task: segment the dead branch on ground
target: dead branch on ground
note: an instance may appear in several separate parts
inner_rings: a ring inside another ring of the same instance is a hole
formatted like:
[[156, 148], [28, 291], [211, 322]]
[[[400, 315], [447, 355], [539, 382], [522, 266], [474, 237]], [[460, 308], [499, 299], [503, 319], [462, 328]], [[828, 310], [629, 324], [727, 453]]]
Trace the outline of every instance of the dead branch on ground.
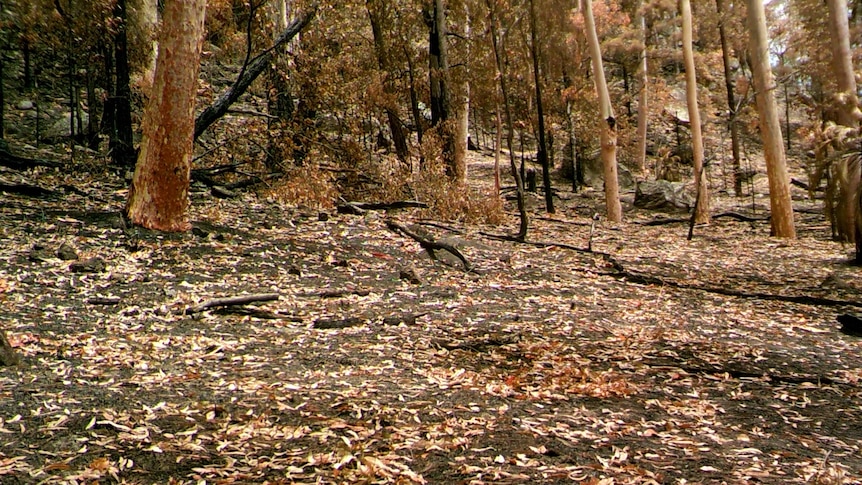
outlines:
[[233, 297], [215, 298], [206, 301], [196, 306], [187, 308], [185, 311], [186, 314], [191, 314], [198, 313], [210, 308], [219, 307], [239, 305], [243, 305], [254, 302], [260, 302], [278, 300], [280, 295], [276, 293], [265, 293], [263, 294], [254, 294], [234, 296]]

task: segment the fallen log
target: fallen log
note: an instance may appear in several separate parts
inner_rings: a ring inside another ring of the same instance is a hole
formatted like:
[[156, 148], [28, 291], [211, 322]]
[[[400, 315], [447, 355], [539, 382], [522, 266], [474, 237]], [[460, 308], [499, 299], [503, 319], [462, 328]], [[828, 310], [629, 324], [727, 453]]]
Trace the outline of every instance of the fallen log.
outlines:
[[64, 163], [48, 160], [24, 157], [16, 155], [5, 149], [0, 148], [0, 165], [17, 170], [24, 170], [35, 167], [42, 167], [59, 168], [64, 166]]
[[214, 298], [206, 301], [196, 306], [187, 308], [185, 311], [186, 314], [200, 313], [209, 308], [240, 305], [256, 302], [273, 301], [278, 299], [280, 295], [276, 293], [265, 293], [263, 294], [253, 294], [219, 298]]
[[320, 290], [322, 291], [303, 293], [296, 296], [303, 297], [337, 298], [353, 295], [362, 296], [367, 296], [370, 294], [370, 290], [364, 289], [330, 289], [328, 290]]
[[392, 220], [386, 220], [387, 227], [394, 232], [400, 233], [413, 239], [419, 243], [421, 247], [427, 251], [432, 259], [438, 260], [435, 251], [444, 250], [450, 253], [459, 259], [463, 264], [465, 271], [472, 271], [472, 266], [459, 250], [450, 244], [438, 242], [432, 240], [421, 236], [410, 230], [406, 227]]
[[385, 210], [409, 208], [428, 208], [428, 204], [420, 201], [393, 201], [395, 202], [383, 203], [355, 202], [347, 202], [338, 206], [339, 213], [352, 213], [350, 212], [342, 212], [342, 206], [345, 206], [363, 211], [374, 210]]

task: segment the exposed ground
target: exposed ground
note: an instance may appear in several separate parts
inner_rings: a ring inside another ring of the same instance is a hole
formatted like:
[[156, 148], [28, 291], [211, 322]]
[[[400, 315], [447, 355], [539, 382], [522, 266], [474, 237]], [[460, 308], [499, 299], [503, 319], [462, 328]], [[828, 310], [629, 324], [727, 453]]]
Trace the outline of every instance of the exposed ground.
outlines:
[[[600, 193], [576, 194], [561, 188], [558, 214], [547, 218], [536, 195], [529, 239], [586, 248], [591, 237], [593, 252], [497, 241], [478, 232], [510, 233], [515, 226], [487, 228], [425, 220], [415, 209], [359, 216], [285, 206], [246, 195], [238, 200], [217, 200], [202, 192], [193, 194], [195, 232], [177, 237], [124, 229], [119, 218], [125, 184], [111, 177], [47, 173], [27, 175], [55, 193], [39, 197], [0, 194], [0, 322], [24, 363], [0, 369], [0, 480], [3, 484], [88, 483], [861, 483], [862, 469], [862, 339], [838, 332], [837, 314], [862, 312], [860, 268], [846, 265], [850, 249], [829, 240], [829, 227], [802, 191], [794, 192], [800, 238], [794, 241], [770, 239], [768, 223], [718, 219], [686, 241], [687, 224], [648, 226], [636, 223], [661, 216], [632, 208], [627, 194], [625, 224], [615, 225], [590, 218], [602, 209]], [[432, 261], [414, 240], [386, 229], [387, 216], [456, 245], [474, 266], [468, 273], [456, 261]], [[186, 313], [187, 309], [214, 297], [278, 292], [279, 300]], [[65, 242], [84, 260], [95, 256], [105, 262], [81, 273], [54, 253]], [[752, 201], [718, 197], [714, 209], [750, 210]], [[477, 163], [470, 173], [487, 181], [487, 167]], [[761, 217], [768, 201], [756, 196]], [[408, 281], [412, 269], [421, 281]]]

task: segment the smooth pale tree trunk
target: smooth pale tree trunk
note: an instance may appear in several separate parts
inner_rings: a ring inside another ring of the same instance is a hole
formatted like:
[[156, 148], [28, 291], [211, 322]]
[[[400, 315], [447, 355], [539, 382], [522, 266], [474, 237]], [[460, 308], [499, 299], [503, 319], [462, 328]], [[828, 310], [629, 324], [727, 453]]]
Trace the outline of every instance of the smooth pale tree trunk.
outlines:
[[[843, 0], [827, 0], [830, 31], [832, 38], [832, 64], [837, 86], [838, 116], [839, 123], [848, 127], [858, 127], [860, 117], [850, 42], [847, 3]], [[857, 260], [862, 261], [862, 238], [856, 236], [862, 229], [858, 220], [862, 204], [860, 189], [862, 185], [858, 163], [843, 162], [837, 217], [838, 234], [844, 241], [856, 243]]]
[[535, 0], [529, 0], [530, 20], [531, 50], [535, 86], [536, 106], [538, 122], [538, 140], [539, 144], [538, 153], [538, 159], [542, 168], [543, 176], [543, 183], [545, 194], [546, 211], [551, 214], [555, 213], [551, 183], [550, 172], [551, 168], [550, 166], [548, 144], [546, 140], [545, 117], [543, 107], [541, 78], [539, 64], [539, 55], [537, 35], [537, 25], [535, 7]]
[[[461, 94], [458, 109], [456, 140], [454, 160], [456, 160], [459, 166], [456, 171], [460, 183], [466, 182], [467, 171], [466, 158], [466, 154], [468, 150], [468, 146], [471, 98], [471, 86], [470, 81], [472, 73], [470, 61], [472, 58], [472, 54], [469, 42], [465, 43], [464, 54], [466, 61], [462, 68], [465, 72], [461, 79], [460, 86]], [[465, 38], [469, 39], [471, 35], [471, 22], [469, 6], [465, 5], [466, 10], [464, 20], [465, 24], [464, 31]]]
[[617, 140], [616, 122], [610, 99], [602, 62], [601, 51], [591, 7], [591, 0], [581, 0], [582, 10], [584, 18], [595, 85], [597, 91], [600, 115], [599, 125], [601, 145], [601, 156], [603, 165], [607, 218], [612, 222], [622, 222], [622, 209], [619, 196], [618, 173], [616, 156]]
[[648, 124], [648, 68], [647, 45], [648, 35], [645, 18], [638, 7], [637, 20], [643, 42], [643, 48], [640, 54], [641, 58], [639, 71], [640, 89], [638, 104], [637, 129], [637, 163], [639, 171], [643, 173], [646, 167], [647, 132]]
[[138, 45], [144, 61], [133, 69], [132, 77], [135, 83], [143, 89], [144, 93], [148, 94], [154, 80], [157, 44], [156, 33], [158, 26], [158, 0], [132, 0], [129, 6], [129, 23], [136, 32], [141, 41]]
[[500, 106], [498, 101], [495, 110], [496, 130], [495, 134], [494, 165], [495, 194], [499, 196], [501, 191], [500, 170], [500, 155], [502, 148], [502, 116], [500, 112]]
[[190, 228], [188, 217], [190, 171], [193, 148], [195, 120], [194, 111], [204, 27], [206, 0], [167, 0], [164, 9], [164, 20], [160, 34], [153, 89], [144, 111], [141, 150], [130, 190], [126, 213], [133, 224], [156, 230], [174, 232], [185, 231]]
[[719, 24], [719, 36], [722, 53], [723, 69], [728, 105], [728, 122], [731, 139], [732, 161], [734, 193], [737, 197], [741, 197], [742, 193], [742, 181], [740, 147], [739, 132], [737, 120], [737, 109], [731, 67], [731, 54], [728, 42], [726, 29], [725, 25], [726, 21], [724, 0], [716, 0], [716, 4], [717, 12], [720, 17]]
[[689, 0], [680, 0], [680, 8], [682, 20], [683, 59], [685, 68], [686, 96], [691, 132], [694, 170], [695, 174], [695, 185], [697, 192], [697, 203], [695, 209], [695, 223], [708, 223], [710, 219], [709, 210], [709, 194], [704, 171], [704, 150], [700, 116], [697, 97], [697, 84], [692, 45], [692, 27], [691, 8]]
[[852, 127], [857, 125], [859, 121], [857, 106], [856, 84], [851, 53], [847, 5], [844, 0], [826, 0], [829, 12], [829, 28], [832, 39], [832, 63], [838, 91], [839, 111], [839, 123], [845, 126]]
[[768, 176], [770, 193], [772, 235], [777, 237], [796, 238], [793, 211], [780, 122], [774, 94], [775, 83], [769, 61], [767, 31], [764, 9], [762, 0], [748, 0], [748, 18], [750, 38], [750, 50], [755, 89]]

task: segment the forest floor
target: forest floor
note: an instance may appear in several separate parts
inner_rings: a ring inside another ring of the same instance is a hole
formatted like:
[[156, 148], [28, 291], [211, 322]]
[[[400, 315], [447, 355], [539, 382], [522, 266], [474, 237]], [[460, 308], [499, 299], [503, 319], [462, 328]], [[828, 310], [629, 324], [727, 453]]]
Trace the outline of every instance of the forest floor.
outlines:
[[[862, 338], [840, 334], [836, 315], [862, 312], [861, 268], [847, 265], [850, 249], [832, 241], [819, 204], [794, 187], [799, 239], [790, 241], [769, 238], [769, 222], [721, 218], [698, 228], [687, 242], [688, 224], [642, 225], [665, 215], [632, 208], [632, 193], [625, 196], [626, 223], [612, 224], [591, 217], [604, 206], [600, 192], [559, 190], [557, 215], [543, 214], [539, 196], [531, 195], [532, 222], [527, 239], [540, 245], [499, 241], [481, 233], [513, 233], [518, 221], [513, 215], [507, 227], [484, 227], [423, 219], [415, 209], [354, 215], [285, 206], [247, 194], [228, 201], [193, 192], [193, 233], [166, 235], [124, 229], [118, 213], [126, 197], [124, 181], [110, 176], [45, 172], [29, 175], [51, 193], [0, 196], [0, 324], [24, 362], [0, 369], [0, 481], [4, 484], [93, 483], [701, 483], [861, 483], [862, 471]], [[415, 241], [386, 228], [389, 218], [458, 247], [472, 265], [470, 272], [442, 252], [436, 262]], [[761, 196], [739, 200], [716, 193], [713, 212], [733, 210], [764, 217], [769, 200]], [[186, 311], [212, 298], [277, 292], [277, 301]], [[488, 181], [487, 163], [476, 161], [470, 173]], [[80, 259], [61, 260], [55, 252], [66, 244]]]

